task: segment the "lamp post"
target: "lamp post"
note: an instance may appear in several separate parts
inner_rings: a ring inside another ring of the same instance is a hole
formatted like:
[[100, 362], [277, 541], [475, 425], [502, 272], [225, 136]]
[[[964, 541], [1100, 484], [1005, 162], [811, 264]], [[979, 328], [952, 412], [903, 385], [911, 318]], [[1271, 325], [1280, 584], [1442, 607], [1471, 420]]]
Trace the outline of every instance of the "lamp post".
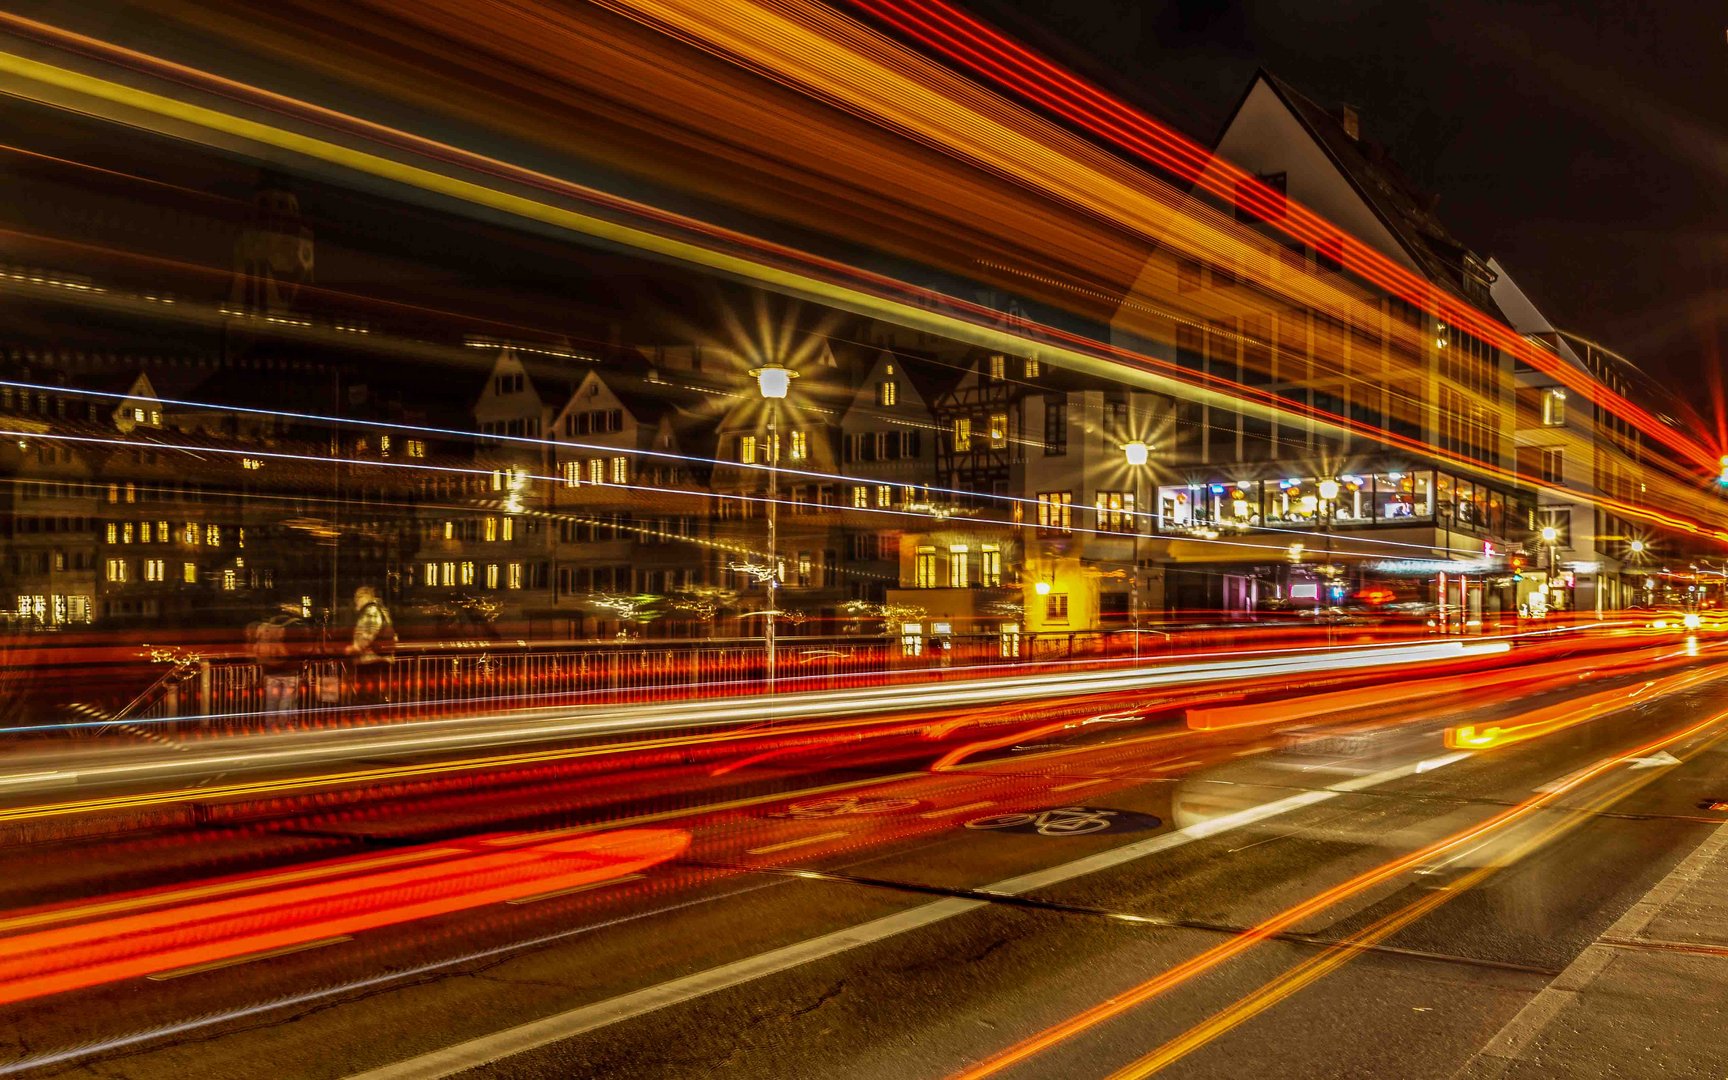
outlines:
[[769, 363], [753, 370], [759, 391], [767, 406], [766, 426], [767, 436], [766, 455], [768, 459], [767, 548], [768, 561], [766, 622], [764, 634], [766, 692], [774, 694], [776, 676], [776, 626], [780, 567], [777, 550], [778, 459], [777, 419], [778, 402], [787, 398], [791, 381], [798, 374], [780, 363]]
[[1151, 446], [1143, 440], [1137, 439], [1124, 444], [1123, 449], [1127, 464], [1134, 470], [1133, 497], [1136, 509], [1130, 515], [1130, 522], [1133, 529], [1130, 586], [1130, 600], [1133, 646], [1133, 655], [1137, 661], [1140, 657], [1140, 572], [1141, 566], [1139, 558], [1141, 530], [1140, 511], [1146, 505], [1141, 498], [1142, 480], [1145, 467], [1149, 460]]
[[[1326, 606], [1332, 606], [1332, 551], [1331, 528], [1335, 504], [1341, 489], [1339, 482], [1328, 476], [1317, 484], [1318, 501], [1317, 508], [1317, 519], [1324, 539], [1325, 551], [1325, 563], [1322, 569], [1323, 587], [1326, 591]], [[1328, 648], [1332, 643], [1332, 621], [1329, 613], [1326, 622]]]
[[1540, 535], [1548, 550], [1548, 561], [1547, 572], [1545, 576], [1545, 585], [1551, 597], [1555, 594], [1554, 583], [1554, 576], [1557, 562], [1556, 551], [1556, 545], [1558, 537], [1558, 529], [1554, 526], [1550, 525], [1542, 527]]

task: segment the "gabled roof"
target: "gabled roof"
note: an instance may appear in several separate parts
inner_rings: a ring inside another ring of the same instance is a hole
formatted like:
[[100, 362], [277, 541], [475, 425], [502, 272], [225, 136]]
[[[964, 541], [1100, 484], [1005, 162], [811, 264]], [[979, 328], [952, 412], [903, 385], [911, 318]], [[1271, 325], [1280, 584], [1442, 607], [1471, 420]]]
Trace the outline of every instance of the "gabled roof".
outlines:
[[[1231, 124], [1258, 84], [1263, 83], [1276, 95], [1429, 280], [1461, 296], [1467, 260], [1476, 259], [1468, 247], [1447, 229], [1433, 213], [1439, 197], [1423, 192], [1395, 163], [1382, 145], [1347, 132], [1342, 120], [1273, 74], [1261, 69], [1231, 115]], [[1484, 305], [1482, 298], [1468, 297], [1473, 304]], [[1489, 300], [1486, 305], [1490, 314], [1498, 314]], [[1486, 272], [1486, 263], [1477, 263]]]

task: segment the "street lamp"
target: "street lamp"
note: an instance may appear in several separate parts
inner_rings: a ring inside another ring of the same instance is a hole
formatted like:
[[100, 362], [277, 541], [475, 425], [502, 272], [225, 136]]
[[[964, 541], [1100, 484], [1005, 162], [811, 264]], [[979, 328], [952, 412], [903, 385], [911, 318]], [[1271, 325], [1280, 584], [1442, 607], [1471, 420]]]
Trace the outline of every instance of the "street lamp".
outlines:
[[1540, 536], [1548, 551], [1548, 565], [1546, 577], [1546, 586], [1551, 596], [1555, 595], [1554, 580], [1557, 563], [1557, 557], [1556, 546], [1559, 533], [1557, 528], [1552, 525], [1541, 527]]
[[[1326, 591], [1324, 606], [1330, 607], [1334, 605], [1331, 527], [1337, 499], [1341, 491], [1341, 486], [1335, 478], [1328, 477], [1319, 481], [1317, 488], [1319, 499], [1317, 507], [1317, 521], [1324, 539], [1325, 551], [1325, 564], [1322, 568], [1323, 587]], [[1329, 616], [1326, 622], [1328, 648], [1332, 643], [1332, 622]]]
[[778, 363], [769, 363], [750, 371], [756, 380], [761, 396], [767, 404], [766, 414], [768, 474], [767, 536], [768, 575], [766, 581], [768, 603], [764, 617], [765, 677], [767, 694], [773, 694], [776, 680], [776, 628], [780, 567], [777, 551], [778, 458], [777, 418], [778, 402], [787, 398], [792, 380], [798, 373]]
[[1140, 498], [1142, 473], [1149, 460], [1151, 446], [1143, 440], [1137, 439], [1124, 444], [1123, 449], [1127, 465], [1136, 470], [1134, 480], [1134, 511], [1130, 516], [1133, 538], [1130, 597], [1134, 657], [1138, 660], [1140, 656], [1140, 549], [1141, 523], [1139, 513], [1145, 502]]

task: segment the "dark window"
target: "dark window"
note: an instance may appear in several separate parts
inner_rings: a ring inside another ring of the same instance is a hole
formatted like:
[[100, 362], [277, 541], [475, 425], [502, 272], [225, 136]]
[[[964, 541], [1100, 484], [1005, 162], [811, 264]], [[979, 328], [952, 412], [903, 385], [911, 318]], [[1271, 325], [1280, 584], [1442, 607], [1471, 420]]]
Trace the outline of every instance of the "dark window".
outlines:
[[1067, 444], [1067, 396], [1063, 394], [1045, 395], [1045, 414], [1044, 449], [1046, 456], [1062, 456], [1066, 454]]

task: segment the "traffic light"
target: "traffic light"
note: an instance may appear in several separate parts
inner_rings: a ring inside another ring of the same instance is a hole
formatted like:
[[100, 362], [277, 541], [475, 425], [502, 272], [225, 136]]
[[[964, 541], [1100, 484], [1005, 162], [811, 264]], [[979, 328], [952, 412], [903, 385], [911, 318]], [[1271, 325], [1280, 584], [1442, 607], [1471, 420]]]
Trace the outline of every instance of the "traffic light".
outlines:
[[1522, 571], [1526, 562], [1524, 555], [1514, 555], [1509, 558], [1509, 563], [1512, 574], [1512, 578], [1515, 583], [1523, 580]]

